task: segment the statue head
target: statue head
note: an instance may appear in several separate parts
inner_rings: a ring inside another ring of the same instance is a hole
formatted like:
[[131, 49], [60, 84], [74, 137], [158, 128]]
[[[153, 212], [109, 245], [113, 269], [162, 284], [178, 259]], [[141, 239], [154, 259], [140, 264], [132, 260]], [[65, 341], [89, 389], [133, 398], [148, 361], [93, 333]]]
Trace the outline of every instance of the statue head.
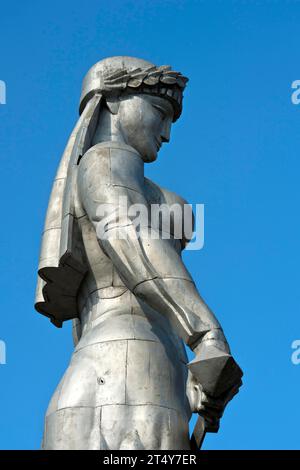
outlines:
[[98, 125], [93, 142], [94, 143], [106, 140], [116, 140], [121, 141], [135, 148], [146, 162], [154, 161], [163, 142], [169, 142], [171, 126], [180, 116], [182, 109], [183, 90], [188, 79], [176, 71], [172, 71], [170, 66], [162, 66], [158, 67], [147, 61], [141, 59], [120, 56], [105, 59], [95, 64], [88, 72], [83, 82], [82, 93], [80, 101], [80, 114], [84, 110], [87, 104], [95, 94], [101, 95], [102, 102]]

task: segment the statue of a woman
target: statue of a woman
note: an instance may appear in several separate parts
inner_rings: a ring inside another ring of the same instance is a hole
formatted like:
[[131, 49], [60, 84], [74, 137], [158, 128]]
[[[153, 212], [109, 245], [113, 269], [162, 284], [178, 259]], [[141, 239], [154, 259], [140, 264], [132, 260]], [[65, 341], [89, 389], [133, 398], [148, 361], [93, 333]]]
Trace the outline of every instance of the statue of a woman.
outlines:
[[[241, 371], [231, 356], [228, 345], [218, 321], [200, 296], [181, 258], [181, 252], [190, 240], [183, 225], [180, 239], [174, 235], [178, 224], [184, 224], [171, 209], [175, 205], [183, 209], [185, 200], [144, 177], [144, 163], [155, 161], [162, 143], [169, 141], [171, 125], [181, 114], [183, 92], [187, 79], [167, 66], [158, 67], [144, 60], [127, 57], [112, 57], [99, 62], [92, 67], [84, 80], [80, 106], [80, 118], [68, 142], [54, 184], [47, 215], [40, 260], [36, 308], [59, 327], [64, 320], [73, 319], [75, 347], [70, 364], [52, 398], [47, 411], [43, 444], [43, 449], [190, 449], [189, 421], [193, 411], [202, 416], [208, 430], [216, 431], [225, 406], [240, 387]], [[151, 217], [151, 207], [155, 204], [169, 208], [170, 224], [154, 223]], [[145, 209], [146, 216], [136, 226], [136, 207]], [[195, 359], [188, 364], [184, 343], [194, 351]]]

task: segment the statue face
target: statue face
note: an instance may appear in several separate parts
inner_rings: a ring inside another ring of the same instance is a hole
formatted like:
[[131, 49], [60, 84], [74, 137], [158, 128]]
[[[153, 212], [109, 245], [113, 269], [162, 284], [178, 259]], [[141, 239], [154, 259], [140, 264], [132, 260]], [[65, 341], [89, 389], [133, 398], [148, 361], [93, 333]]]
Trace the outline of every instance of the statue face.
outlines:
[[121, 100], [118, 113], [118, 127], [125, 142], [139, 152], [145, 162], [151, 162], [156, 160], [158, 152], [163, 142], [169, 142], [170, 138], [170, 133], [174, 112], [171, 103], [166, 99], [156, 96], [152, 96], [144, 94], [140, 94], [127, 97]]

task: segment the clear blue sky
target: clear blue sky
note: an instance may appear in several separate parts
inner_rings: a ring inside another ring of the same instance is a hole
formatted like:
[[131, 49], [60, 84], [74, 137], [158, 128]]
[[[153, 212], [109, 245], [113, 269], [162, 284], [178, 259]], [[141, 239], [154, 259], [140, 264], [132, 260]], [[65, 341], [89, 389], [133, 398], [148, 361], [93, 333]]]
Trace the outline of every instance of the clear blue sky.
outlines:
[[299, 303], [299, 231], [300, 107], [291, 103], [291, 83], [300, 78], [299, 41], [300, 1], [242, 1], [143, 0], [37, 1], [29, 0], [25, 2], [2, 2], [0, 35], [1, 51], [0, 79], [7, 84], [7, 105], [0, 105], [1, 179], [0, 187], [2, 208], [1, 251], [0, 338], [7, 344], [7, 365], [0, 365], [0, 449], [38, 449], [41, 441], [44, 415], [49, 400], [72, 354], [70, 324], [58, 330], [33, 309], [39, 246], [49, 194], [58, 163], [69, 133], [76, 120], [81, 81], [88, 68], [102, 58], [113, 55], [131, 55], [148, 59], [158, 64], [170, 64], [190, 78], [185, 97], [183, 117], [173, 126], [171, 143], [163, 148], [157, 162], [146, 167], [147, 176], [185, 197], [190, 203], [205, 203], [205, 245], [203, 250], [186, 252], [185, 259], [200, 291], [222, 323], [235, 356], [245, 372], [244, 387], [225, 412], [219, 434], [207, 436], [204, 449], [299, 449], [299, 407], [300, 367], [291, 363], [291, 342], [300, 338]]

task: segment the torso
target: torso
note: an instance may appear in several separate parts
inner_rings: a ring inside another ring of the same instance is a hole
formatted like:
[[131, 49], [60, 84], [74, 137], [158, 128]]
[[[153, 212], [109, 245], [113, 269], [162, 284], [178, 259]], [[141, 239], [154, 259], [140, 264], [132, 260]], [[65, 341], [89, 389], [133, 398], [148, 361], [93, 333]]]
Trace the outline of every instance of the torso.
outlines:
[[[170, 335], [170, 324], [165, 322], [162, 314], [153, 311], [134, 296], [127, 288], [118, 274], [117, 270], [111, 261], [105, 254], [99, 245], [95, 229], [89, 220], [81, 227], [85, 252], [88, 260], [93, 260], [89, 264], [89, 271], [81, 287], [78, 297], [78, 308], [80, 315], [83, 337], [89, 335], [84, 340], [84, 344], [94, 341], [98, 334], [103, 334], [103, 326], [98, 331], [97, 324], [105, 322], [107, 318], [111, 324], [112, 317], [137, 312], [146, 319], [146, 310], [152, 315], [157, 316]], [[161, 187], [143, 176], [139, 178], [142, 182], [137, 189], [147, 201], [149, 213], [152, 205], [164, 205], [169, 208], [176, 203], [181, 207], [187, 202], [176, 194]], [[169, 229], [170, 234], [169, 238], [164, 238], [163, 242], [169, 251], [175, 252], [177, 256], [181, 256], [182, 246], [182, 240], [174, 237], [174, 215], [171, 211], [170, 215], [171, 221]], [[112, 341], [116, 336], [118, 328], [110, 328]], [[186, 355], [182, 345], [181, 350], [182, 359], [186, 360]], [[162, 260], [161, 273], [164, 277], [164, 260]], [[159, 230], [165, 229], [159, 219]]]

